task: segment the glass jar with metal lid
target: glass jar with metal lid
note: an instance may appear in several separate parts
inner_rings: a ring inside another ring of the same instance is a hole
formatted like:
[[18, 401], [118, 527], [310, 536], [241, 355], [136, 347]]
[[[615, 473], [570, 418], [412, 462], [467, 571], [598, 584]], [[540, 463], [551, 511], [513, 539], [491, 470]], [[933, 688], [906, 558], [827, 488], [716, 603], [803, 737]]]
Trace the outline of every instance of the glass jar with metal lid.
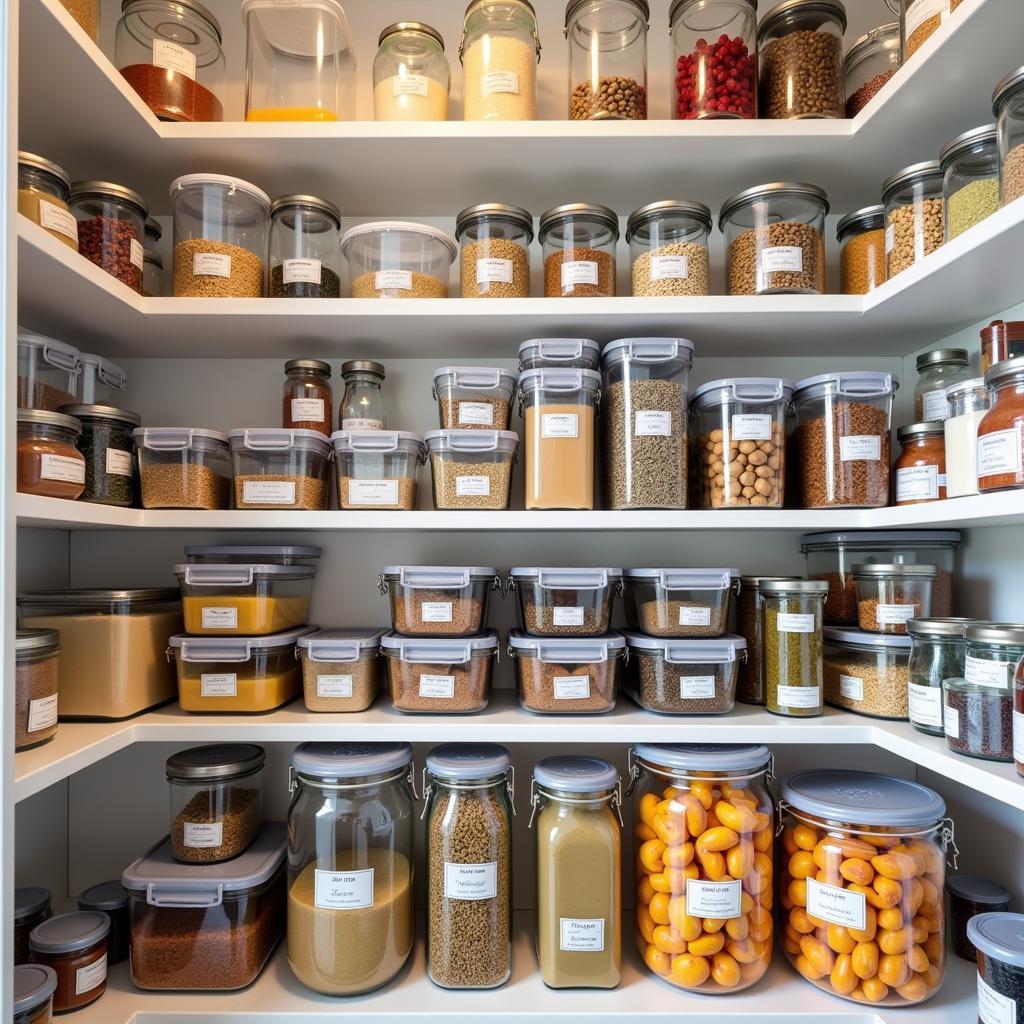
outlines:
[[31, 955], [28, 942], [31, 931], [38, 925], [52, 916], [50, 891], [42, 887], [22, 887], [14, 890], [12, 914], [13, 926], [13, 949], [14, 961], [19, 964], [30, 963]]
[[897, 440], [902, 449], [894, 464], [894, 506], [919, 504], [947, 498], [946, 478], [945, 430], [943, 421], [931, 421], [901, 426], [897, 432]]
[[374, 119], [378, 121], [445, 121], [448, 117], [448, 102], [450, 82], [450, 67], [444, 52], [444, 41], [440, 32], [425, 23], [414, 21], [401, 21], [386, 27], [380, 34], [373, 68], [374, 102]]
[[759, 613], [758, 596], [762, 583], [778, 580], [798, 581], [796, 576], [741, 576], [740, 587], [736, 602], [736, 632], [746, 640], [747, 656], [739, 662], [737, 675], [736, 700], [748, 704], [764, 706], [765, 700], [762, 619]]
[[929, 564], [883, 563], [854, 564], [852, 572], [857, 592], [858, 624], [861, 629], [874, 633], [907, 634], [907, 622], [913, 618], [929, 617], [932, 613], [932, 588], [938, 573], [937, 566]]
[[702, 203], [671, 200], [649, 203], [633, 212], [628, 219], [625, 238], [630, 248], [632, 291], [633, 296], [709, 295], [710, 291], [708, 240], [712, 225], [711, 210]]
[[340, 429], [346, 431], [381, 431], [386, 429], [386, 407], [382, 386], [385, 379], [385, 368], [381, 363], [370, 360], [348, 360], [341, 365], [341, 373], [345, 387], [339, 415]]
[[979, 621], [973, 619], [949, 617], [912, 618], [907, 624], [907, 631], [913, 642], [909, 664], [908, 705], [910, 722], [918, 731], [935, 736], [943, 736], [943, 681], [948, 678], [962, 678], [965, 670], [966, 640], [966, 627]]
[[945, 391], [948, 387], [966, 378], [968, 374], [969, 356], [966, 349], [953, 348], [933, 350], [918, 355], [916, 362], [918, 377], [914, 392], [914, 416], [919, 421], [944, 421], [949, 414]]
[[907, 167], [892, 176], [882, 185], [882, 198], [886, 211], [886, 277], [890, 280], [909, 267], [919, 262], [942, 245], [944, 240], [943, 175], [938, 161], [927, 161]]
[[1024, 321], [1012, 321], [1006, 322], [998, 318], [980, 330], [981, 352], [980, 373], [985, 374], [991, 366], [998, 362], [1024, 355]]
[[792, 182], [777, 182], [744, 190], [727, 200], [720, 213], [719, 228], [725, 235], [727, 245], [728, 291], [729, 295], [787, 294], [821, 294], [825, 291], [824, 220], [830, 209], [826, 193], [815, 185]]
[[59, 413], [33, 409], [18, 409], [17, 414], [17, 490], [23, 493], [74, 500], [85, 490], [86, 477], [85, 458], [77, 451], [76, 443], [82, 429], [81, 424], [73, 417]]
[[85, 488], [79, 498], [84, 501], [131, 508], [135, 500], [135, 448], [133, 433], [141, 424], [141, 414], [102, 404], [75, 404], [62, 407], [62, 412], [78, 420], [82, 429], [75, 446], [85, 459]]
[[144, 224], [149, 211], [145, 201], [135, 190], [111, 182], [95, 181], [78, 181], [71, 184], [69, 204], [78, 222], [79, 252], [107, 272], [141, 295], [144, 258]]
[[983, 493], [1003, 489], [1024, 487], [1024, 359], [1010, 359], [994, 365], [985, 373], [984, 382], [991, 395], [991, 405], [978, 427], [977, 467], [979, 491]]
[[610, 208], [598, 204], [574, 203], [553, 208], [541, 215], [538, 236], [543, 248], [545, 288], [545, 297], [614, 297], [616, 285], [616, 266], [615, 251], [619, 236], [618, 216]]
[[114, 61], [121, 74], [159, 119], [178, 122], [222, 122], [226, 77], [226, 66], [219, 23], [212, 13], [197, 0], [123, 0], [121, 16], [116, 29]]
[[940, 167], [942, 172], [945, 209], [945, 241], [949, 241], [999, 210], [999, 159], [996, 125], [990, 124], [981, 126], [958, 136], [946, 144], [940, 152]]
[[51, 1024], [53, 998], [57, 985], [57, 975], [51, 967], [20, 961], [14, 968], [13, 981], [13, 1013], [12, 1024]]
[[330, 995], [353, 995], [378, 989], [401, 970], [413, 946], [414, 802], [414, 772], [412, 747], [407, 743], [302, 743], [293, 752], [290, 772], [292, 799], [288, 814], [288, 874], [287, 957], [295, 978], [315, 991]]
[[519, 344], [519, 369], [521, 373], [531, 369], [559, 368], [595, 370], [599, 367], [601, 346], [595, 340], [584, 338], [532, 338]]
[[847, 52], [843, 69], [846, 101], [846, 118], [854, 118], [873, 99], [899, 68], [901, 63], [901, 39], [899, 22], [891, 22], [872, 29], [857, 39]]
[[271, 218], [269, 252], [271, 297], [304, 298], [340, 298], [340, 234], [341, 215], [337, 206], [327, 200], [309, 195], [287, 195], [274, 200], [270, 212]]
[[119, 879], [110, 881], [98, 883], [83, 891], [77, 898], [77, 908], [81, 911], [99, 911], [107, 914], [111, 923], [111, 928], [108, 938], [108, 964], [112, 965], [123, 962], [129, 958], [130, 938], [130, 929], [128, 905], [128, 896]]
[[55, 916], [37, 926], [30, 935], [29, 941], [33, 962], [53, 968], [58, 978], [53, 1000], [53, 1011], [58, 1014], [78, 1010], [94, 1002], [104, 994], [107, 982], [109, 919], [106, 913], [78, 911]]
[[901, 26], [904, 60], [909, 59], [941, 26], [957, 8], [963, 0], [902, 0], [901, 9]]
[[569, 87], [568, 116], [569, 120], [644, 120], [647, 116], [647, 33], [650, 14], [648, 0], [568, 0], [565, 13], [564, 33], [568, 41]]
[[68, 205], [70, 186], [69, 178], [60, 166], [40, 156], [24, 151], [18, 151], [18, 211], [67, 246], [78, 252], [77, 222]]
[[60, 638], [57, 629], [19, 629], [16, 634], [15, 653], [15, 750], [19, 751], [40, 745], [53, 738], [58, 729], [58, 656], [60, 652]]
[[827, 704], [865, 716], [904, 721], [908, 719], [908, 694], [909, 662], [913, 641], [907, 636], [885, 635], [825, 626], [823, 633], [824, 696]]
[[483, 203], [464, 209], [456, 219], [455, 236], [460, 245], [460, 273], [462, 297], [513, 298], [530, 296], [530, 265], [529, 248], [534, 236], [532, 215], [523, 208], [501, 203]]
[[1009, 74], [998, 83], [993, 94], [993, 110], [996, 118], [1000, 167], [1000, 200], [1004, 207], [1024, 194], [1024, 67], [1020, 67]]
[[867, 294], [885, 282], [885, 220], [884, 207], [879, 204], [859, 209], [843, 217], [836, 226], [837, 241], [840, 246], [841, 290], [843, 294]]
[[331, 370], [329, 363], [314, 359], [293, 359], [285, 362], [285, 380], [283, 390], [283, 407], [282, 426], [286, 429], [311, 429], [330, 436], [333, 428], [333, 395], [330, 382]]
[[823, 608], [828, 589], [826, 581], [808, 580], [769, 580], [761, 582], [758, 592], [758, 610], [763, 649], [765, 705], [769, 712], [790, 717], [813, 717], [823, 713]]
[[977, 448], [978, 428], [989, 408], [991, 397], [983, 378], [974, 378], [948, 386], [946, 392], [949, 414], [944, 423], [944, 436], [946, 457], [947, 497], [953, 498], [978, 493], [977, 472]]

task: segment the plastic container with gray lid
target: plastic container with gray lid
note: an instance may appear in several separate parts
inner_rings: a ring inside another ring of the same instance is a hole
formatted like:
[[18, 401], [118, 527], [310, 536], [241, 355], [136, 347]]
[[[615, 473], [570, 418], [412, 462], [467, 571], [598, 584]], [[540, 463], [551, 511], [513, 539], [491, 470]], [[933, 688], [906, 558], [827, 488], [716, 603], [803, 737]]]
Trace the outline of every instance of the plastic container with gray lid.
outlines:
[[512, 401], [518, 379], [518, 373], [497, 367], [445, 366], [434, 371], [433, 378], [433, 394], [439, 405], [439, 426], [445, 429], [509, 430]]
[[517, 592], [520, 623], [525, 633], [535, 636], [593, 636], [607, 633], [610, 627], [613, 598], [622, 595], [622, 569], [602, 567], [523, 567], [510, 568], [506, 590]]
[[380, 653], [380, 641], [386, 630], [373, 627], [317, 630], [298, 639], [294, 653], [302, 665], [304, 701], [307, 709], [314, 712], [356, 712], [364, 710], [372, 704], [381, 688], [384, 666]]
[[866, 632], [861, 630], [824, 627], [823, 632], [823, 690], [825, 703], [863, 715], [894, 720], [908, 720], [909, 665], [913, 641], [908, 635]]
[[500, 589], [500, 580], [494, 567], [397, 566], [384, 567], [378, 579], [380, 594], [389, 596], [393, 628], [396, 633], [406, 636], [468, 636], [479, 634], [485, 627], [489, 592]]
[[256, 563], [288, 565], [313, 563], [321, 557], [321, 548], [313, 546], [293, 545], [191, 545], [185, 547], [185, 558], [187, 563], [200, 564]]
[[738, 569], [722, 568], [633, 568], [624, 571], [626, 617], [631, 627], [653, 636], [674, 638], [681, 637], [709, 638], [721, 636], [726, 630], [732, 596], [740, 590], [740, 573]]
[[23, 963], [15, 966], [13, 978], [13, 1013], [12, 1024], [50, 1024], [52, 1017], [52, 1008], [53, 996], [57, 987], [57, 975], [53, 969], [45, 965]]
[[976, 964], [977, 952], [967, 935], [968, 923], [974, 917], [980, 914], [1006, 912], [1010, 908], [1010, 892], [998, 882], [975, 876], [957, 874], [946, 879], [946, 891], [949, 897], [950, 913], [951, 945], [957, 956]]
[[231, 494], [231, 461], [227, 435], [219, 431], [192, 427], [140, 427], [133, 431], [139, 461], [142, 506], [147, 509], [189, 509], [212, 510], [228, 508]]
[[81, 355], [78, 349], [68, 343], [33, 332], [19, 326], [17, 333], [17, 408], [22, 409], [35, 409], [57, 413], [61, 405], [75, 403], [81, 369]]
[[329, 496], [329, 467], [332, 449], [329, 438], [316, 430], [276, 428], [237, 428], [228, 431], [234, 482], [234, 504], [237, 509], [298, 509], [320, 511], [327, 508]]
[[416, 506], [419, 467], [425, 461], [425, 451], [421, 435], [405, 431], [372, 431], [336, 431], [331, 435], [336, 469], [339, 508], [344, 509], [387, 510], [413, 510]]
[[427, 431], [425, 439], [432, 475], [434, 506], [438, 509], [468, 509], [505, 510], [509, 504], [513, 468], [518, 454], [519, 438], [515, 431], [475, 429], [440, 429]]
[[521, 372], [531, 369], [554, 368], [567, 368], [597, 370], [600, 359], [600, 346], [595, 340], [584, 338], [536, 338], [523, 341], [519, 347], [519, 368]]

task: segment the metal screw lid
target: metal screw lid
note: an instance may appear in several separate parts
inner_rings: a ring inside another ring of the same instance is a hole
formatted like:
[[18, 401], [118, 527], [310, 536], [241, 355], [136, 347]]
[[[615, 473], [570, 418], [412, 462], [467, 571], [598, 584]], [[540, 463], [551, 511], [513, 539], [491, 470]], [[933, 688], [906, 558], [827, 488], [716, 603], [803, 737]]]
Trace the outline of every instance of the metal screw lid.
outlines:
[[59, 650], [59, 630], [50, 628], [33, 628], [29, 629], [17, 629], [16, 634], [16, 650], [18, 654], [43, 651], [49, 648]]
[[704, 225], [709, 232], [713, 223], [712, 213], [709, 207], [699, 202], [679, 200], [663, 200], [646, 204], [633, 212], [627, 219], [626, 236], [627, 244], [637, 230], [661, 216], [676, 215], [688, 216]]
[[132, 206], [139, 212], [144, 220], [148, 217], [148, 206], [142, 195], [130, 188], [113, 182], [93, 180], [71, 182], [69, 202], [73, 204], [81, 199], [94, 198], [106, 200], [112, 200]]
[[155, 241], [159, 241], [162, 237], [163, 231], [162, 227], [159, 222], [151, 216], [146, 219], [144, 227], [144, 233], [148, 236], [152, 236]]
[[70, 188], [70, 179], [61, 166], [45, 158], [29, 152], [18, 150], [18, 164], [32, 169], [42, 171], [58, 179], [66, 191]]
[[[569, 0], [566, 7], [565, 16], [565, 26], [566, 32], [571, 22], [576, 15], [582, 9], [593, 3], [595, 0]], [[643, 18], [645, 23], [649, 22], [650, 12], [649, 5], [647, 0], [622, 0], [622, 2], [631, 4]]]
[[[704, 0], [674, 0], [670, 8], [669, 15], [669, 19], [670, 27], [674, 25], [676, 18], [690, 8], [704, 2]], [[738, 0], [738, 2], [747, 4], [751, 9], [752, 13], [756, 14], [757, 0]]]
[[378, 48], [389, 36], [408, 31], [421, 33], [433, 39], [444, 49], [444, 39], [440, 32], [431, 26], [419, 21], [399, 21], [388, 26], [381, 31], [378, 40]]
[[901, 442], [919, 436], [944, 436], [944, 421], [931, 421], [904, 425], [897, 429], [897, 440]]
[[890, 576], [933, 578], [937, 576], [938, 570], [935, 565], [925, 564], [895, 563], [859, 563], [852, 566], [853, 577], [864, 577], [868, 578]]
[[306, 370], [329, 377], [331, 373], [331, 368], [328, 362], [315, 359], [294, 359], [286, 361], [284, 369], [286, 374], [293, 370]]
[[69, 404], [60, 407], [60, 413], [79, 419], [99, 419], [126, 423], [136, 427], [140, 427], [142, 418], [140, 413], [103, 404]]
[[1024, 377], [1024, 358], [1017, 357], [1004, 360], [991, 366], [984, 376], [984, 382], [986, 386], [991, 387], [1008, 379]]
[[323, 198], [307, 194], [288, 194], [275, 199], [271, 205], [270, 213], [272, 217], [286, 210], [302, 207], [324, 213], [334, 221], [336, 225], [340, 230], [341, 213], [337, 205]]
[[168, 780], [181, 781], [219, 781], [248, 774], [262, 767], [266, 758], [266, 750], [255, 744], [209, 744], [180, 751], [167, 759], [165, 769]]
[[513, 205], [501, 203], [482, 203], [467, 208], [461, 211], [456, 218], [455, 235], [457, 239], [461, 239], [461, 234], [472, 224], [486, 217], [504, 218], [512, 221], [523, 228], [529, 234], [529, 241], [533, 241], [533, 217], [526, 209]]
[[385, 378], [385, 369], [384, 365], [376, 361], [361, 359], [351, 360], [342, 363], [340, 372], [343, 377], [348, 374], [353, 373], [368, 373], [377, 376], [382, 382]]
[[725, 201], [721, 209], [719, 219], [719, 229], [724, 231], [724, 225], [727, 219], [740, 208], [756, 200], [778, 197], [804, 198], [818, 201], [823, 204], [825, 216], [829, 211], [830, 207], [826, 191], [813, 184], [798, 182], [786, 182], [780, 181], [752, 187], [737, 193]]
[[539, 226], [539, 234], [542, 238], [546, 232], [558, 224], [575, 218], [592, 219], [604, 225], [618, 237], [618, 218], [614, 210], [601, 204], [581, 203], [571, 203], [554, 207], [541, 215]]
[[82, 432], [81, 423], [73, 417], [65, 414], [35, 409], [17, 409], [17, 423], [52, 426], [71, 431], [78, 435]]
[[[997, 129], [995, 124], [986, 124], [967, 131], [957, 136], [945, 144], [941, 149], [939, 159], [941, 167], [945, 170], [947, 166], [961, 156], [977, 148], [987, 146], [995, 147], [997, 140]], [[993, 159], [998, 160], [998, 154], [993, 150]]]
[[913, 636], [950, 638], [964, 640], [967, 626], [979, 622], [979, 620], [959, 617], [927, 617], [925, 618], [913, 618], [907, 622], [907, 632]]
[[909, 185], [926, 183], [929, 179], [941, 179], [942, 175], [938, 160], [932, 160], [917, 163], [909, 166], [897, 172], [884, 181], [881, 189], [883, 201], [887, 203], [890, 196]]
[[958, 364], [965, 367], [969, 361], [969, 356], [966, 349], [958, 348], [946, 348], [929, 351], [921, 354], [916, 358], [916, 368], [918, 372], [927, 367], [946, 364]]
[[878, 204], [861, 208], [842, 217], [836, 226], [837, 243], [841, 243], [850, 235], [867, 231], [884, 229], [885, 225], [884, 206]]
[[993, 91], [992, 102], [994, 115], [998, 116], [1002, 101], [1024, 84], [1024, 65], [1007, 74], [997, 85]]
[[847, 27], [847, 15], [843, 3], [838, 0], [783, 0], [763, 16], [758, 28], [758, 41], [775, 29], [776, 23], [795, 14], [821, 14], [824, 19], [833, 18], [839, 21], [843, 34]]

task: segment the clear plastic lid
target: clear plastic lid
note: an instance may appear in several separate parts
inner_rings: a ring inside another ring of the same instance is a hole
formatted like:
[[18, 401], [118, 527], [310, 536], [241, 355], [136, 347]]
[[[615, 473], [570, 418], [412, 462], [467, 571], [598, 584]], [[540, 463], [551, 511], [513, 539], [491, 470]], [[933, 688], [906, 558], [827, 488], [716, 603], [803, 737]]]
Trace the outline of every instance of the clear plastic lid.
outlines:
[[973, 916], [967, 923], [967, 940], [981, 953], [1002, 963], [1015, 967], [1024, 968], [1024, 915], [1006, 912], [991, 912]]
[[624, 578], [628, 581], [642, 581], [651, 580], [666, 590], [728, 590], [741, 575], [739, 569], [719, 568], [633, 568], [624, 570]]
[[697, 408], [708, 408], [712, 406], [734, 403], [757, 404], [766, 404], [774, 402], [789, 402], [793, 394], [793, 382], [780, 378], [749, 377], [719, 379], [704, 384], [697, 388], [692, 397], [692, 401]]
[[936, 825], [945, 815], [946, 807], [944, 800], [930, 788], [915, 782], [874, 773], [842, 770], [808, 770], [793, 774], [783, 782], [781, 793], [783, 800], [797, 810], [846, 825], [922, 828]]
[[381, 574], [383, 581], [397, 583], [409, 589], [461, 589], [467, 587], [472, 582], [493, 582], [497, 575], [497, 570], [493, 567], [393, 566], [385, 566]]
[[19, 327], [17, 331], [17, 345], [19, 353], [23, 350], [36, 352], [48, 366], [75, 374], [80, 373], [82, 356], [78, 349], [68, 343]]
[[390, 631], [381, 638], [381, 649], [387, 655], [408, 663], [449, 664], [465, 664], [475, 657], [487, 657], [498, 650], [498, 635], [492, 628], [481, 635], [462, 639], [441, 637], [434, 638], [405, 637]]
[[344, 662], [355, 661], [366, 655], [375, 655], [379, 652], [381, 639], [387, 630], [375, 627], [351, 627], [353, 628], [318, 629], [299, 638], [296, 645], [298, 649], [304, 650], [307, 660], [314, 662]]
[[509, 633], [509, 653], [514, 656], [518, 654], [536, 658], [546, 664], [583, 664], [607, 662], [625, 649], [626, 641], [622, 634], [614, 632], [589, 638], [573, 637], [540, 638], [528, 635], [518, 628]]
[[251, 586], [256, 580], [278, 580], [313, 579], [316, 575], [316, 567], [307, 565], [288, 565], [245, 563], [178, 564], [172, 568], [180, 583], [190, 586], [243, 587]]
[[15, 965], [13, 979], [13, 1017], [17, 1017], [39, 1007], [50, 1000], [57, 987], [57, 974], [50, 966], [34, 964]]
[[320, 558], [322, 552], [319, 547], [294, 545], [191, 545], [185, 547], [186, 562], [199, 564], [210, 563], [222, 564], [235, 562], [290, 565], [313, 562]]
[[515, 431], [467, 429], [437, 429], [426, 432], [424, 438], [428, 452], [446, 452], [477, 453], [496, 452], [513, 453], [517, 451], [519, 446], [519, 437]]
[[407, 233], [416, 235], [435, 241], [446, 250], [451, 264], [457, 255], [457, 245], [454, 239], [439, 229], [428, 225], [409, 221], [374, 221], [351, 227], [344, 235], [341, 242], [342, 255], [347, 259], [353, 246], [357, 240], [372, 241], [382, 241], [388, 234]]
[[853, 629], [848, 629], [826, 626], [822, 629], [824, 641], [835, 643], [852, 645], [880, 650], [889, 650], [909, 652], [913, 644], [913, 640], [910, 636], [902, 634], [890, 634], [869, 632]]
[[242, 663], [250, 661], [254, 655], [276, 653], [294, 647], [298, 639], [314, 631], [314, 627], [303, 626], [271, 635], [253, 637], [203, 636], [190, 636], [186, 634], [178, 634], [169, 638], [168, 645], [182, 662], [195, 663], [210, 663], [221, 662]]
[[572, 363], [579, 368], [597, 369], [600, 357], [600, 346], [595, 340], [583, 338], [536, 338], [521, 342], [519, 348], [519, 360], [521, 372], [530, 369], [564, 366]]
[[793, 399], [798, 403], [823, 397], [827, 395], [850, 398], [879, 398], [893, 395], [899, 389], [899, 381], [891, 374], [882, 372], [862, 371], [849, 371], [820, 374], [797, 381], [794, 385]]
[[506, 748], [498, 744], [480, 743], [449, 743], [433, 748], [426, 758], [426, 770], [441, 781], [462, 782], [480, 781], [504, 775], [511, 766], [511, 755]]
[[193, 173], [180, 176], [172, 181], [169, 187], [169, 196], [173, 203], [179, 192], [196, 189], [219, 188], [229, 197], [237, 192], [242, 193], [257, 201], [269, 213], [271, 202], [269, 195], [257, 186], [245, 180], [228, 175], [209, 173]]
[[109, 916], [105, 913], [96, 911], [76, 911], [52, 917], [36, 926], [29, 935], [29, 943], [32, 951], [48, 954], [63, 954], [85, 950], [105, 939], [109, 933], [111, 924]]
[[557, 756], [544, 759], [534, 766], [533, 777], [537, 785], [553, 793], [594, 793], [614, 789], [620, 780], [618, 770], [609, 762], [600, 758], [579, 756]]
[[60, 649], [59, 630], [46, 628], [35, 628], [33, 629], [17, 629], [16, 634], [15, 653], [17, 657], [33, 658], [45, 654], [57, 653]]
[[326, 457], [331, 453], [330, 440], [328, 436], [317, 431], [305, 429], [267, 428], [236, 428], [228, 431], [228, 438], [232, 452], [246, 450], [261, 452], [293, 451], [314, 451]]
[[654, 637], [634, 631], [626, 630], [623, 634], [629, 650], [645, 655], [660, 654], [668, 664], [698, 663], [703, 664], [722, 664], [735, 662], [748, 647], [745, 638], [731, 634], [711, 639], [675, 639]]
[[913, 548], [929, 545], [949, 546], [954, 548], [961, 542], [961, 532], [956, 530], [907, 530], [905, 531], [866, 531], [854, 533], [846, 532], [818, 532], [804, 535], [801, 539], [801, 549], [804, 554], [813, 551], [837, 549], [844, 547], [863, 550], [878, 548], [897, 550], [902, 546]]
[[228, 455], [228, 438], [225, 433], [204, 428], [180, 427], [147, 427], [134, 429], [133, 436], [138, 448], [160, 452], [196, 450]]
[[599, 590], [621, 580], [623, 573], [623, 568], [573, 567], [514, 567], [509, 570], [509, 578], [515, 583], [523, 581], [535, 582], [543, 590]]
[[83, 891], [77, 901], [79, 910], [85, 910], [109, 912], [118, 910], [127, 906], [127, 895], [119, 879], [96, 884]]
[[601, 367], [605, 369], [627, 360], [647, 365], [658, 365], [666, 363], [681, 362], [692, 365], [694, 353], [694, 343], [682, 338], [634, 337], [615, 340], [606, 345], [601, 354]]
[[343, 431], [334, 431], [330, 438], [336, 452], [340, 453], [363, 452], [378, 454], [394, 452], [415, 455], [423, 459], [424, 451], [423, 438], [419, 434], [403, 431]]
[[292, 756], [292, 767], [296, 773], [324, 781], [360, 778], [394, 772], [404, 769], [413, 761], [412, 746], [406, 742], [369, 743], [353, 742], [307, 742], [296, 747]]
[[767, 746], [751, 744], [635, 744], [632, 749], [633, 758], [645, 766], [664, 771], [691, 771], [731, 773], [753, 772], [767, 768], [772, 756]]
[[509, 400], [514, 392], [518, 378], [518, 374], [503, 368], [463, 366], [445, 366], [434, 371], [432, 386], [435, 399], [440, 388], [447, 387], [462, 388], [475, 391], [492, 391], [499, 397]]

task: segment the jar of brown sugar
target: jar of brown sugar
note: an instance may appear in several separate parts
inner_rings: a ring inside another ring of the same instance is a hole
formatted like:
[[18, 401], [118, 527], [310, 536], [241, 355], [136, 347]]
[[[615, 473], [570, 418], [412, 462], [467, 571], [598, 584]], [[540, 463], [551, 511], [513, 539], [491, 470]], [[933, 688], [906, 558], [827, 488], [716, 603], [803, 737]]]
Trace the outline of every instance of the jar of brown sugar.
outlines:
[[93, 911], [78, 911], [53, 917], [37, 926], [30, 935], [29, 941], [33, 961], [53, 969], [58, 979], [53, 1002], [53, 1010], [57, 1014], [81, 1009], [97, 1000], [106, 991], [108, 940], [111, 919], [104, 913]]
[[994, 365], [986, 372], [984, 380], [992, 398], [992, 405], [978, 427], [977, 458], [978, 490], [982, 492], [1024, 487], [1024, 359], [1010, 359]]
[[80, 422], [72, 416], [40, 410], [19, 409], [17, 415], [17, 490], [22, 493], [76, 500], [85, 489], [86, 475], [85, 459], [74, 445], [82, 430]]
[[292, 359], [285, 363], [285, 380], [283, 392], [283, 413], [282, 426], [286, 429], [305, 429], [318, 431], [329, 436], [333, 428], [333, 396], [330, 382], [331, 368], [327, 362], [314, 359]]
[[913, 505], [947, 498], [946, 483], [945, 430], [942, 420], [908, 425], [898, 428], [897, 439], [903, 449], [894, 466], [895, 486], [895, 505]]
[[59, 632], [55, 629], [19, 629], [16, 636], [15, 715], [15, 750], [19, 751], [39, 745], [53, 738], [57, 731]]
[[841, 280], [841, 292], [846, 295], [868, 294], [885, 282], [885, 227], [884, 206], [876, 205], [860, 209], [842, 218], [836, 226], [837, 240], [840, 246]]

